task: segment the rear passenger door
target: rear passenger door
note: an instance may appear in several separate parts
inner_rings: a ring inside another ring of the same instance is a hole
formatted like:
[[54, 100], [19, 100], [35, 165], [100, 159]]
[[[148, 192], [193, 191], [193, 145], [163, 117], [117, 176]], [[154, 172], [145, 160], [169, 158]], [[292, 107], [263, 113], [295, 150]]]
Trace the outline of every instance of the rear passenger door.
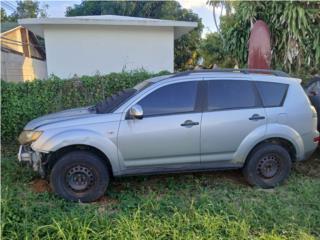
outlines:
[[260, 127], [265, 128], [266, 126], [266, 120], [265, 111], [262, 105], [260, 97], [256, 88], [253, 82], [244, 80], [215, 80], [205, 79], [206, 86], [205, 91], [204, 110], [202, 118], [201, 133], [201, 162], [205, 163], [229, 161], [233, 159], [233, 155], [236, 151], [241, 143], [251, 132]]
[[[267, 122], [268, 124], [272, 123], [287, 124], [289, 119], [286, 109], [283, 107], [287, 93], [288, 89], [288, 84], [272, 82], [268, 82], [258, 81], [255, 84], [260, 94], [266, 114], [267, 118]], [[295, 111], [292, 112], [295, 114], [300, 115], [300, 113]]]

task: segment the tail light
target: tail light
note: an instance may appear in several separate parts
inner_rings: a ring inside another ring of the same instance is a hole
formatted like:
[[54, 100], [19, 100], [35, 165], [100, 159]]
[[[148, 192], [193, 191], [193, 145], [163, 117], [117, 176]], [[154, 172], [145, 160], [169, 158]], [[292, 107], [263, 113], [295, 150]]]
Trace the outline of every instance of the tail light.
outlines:
[[317, 112], [314, 106], [310, 106], [312, 112], [312, 116], [313, 118], [317, 118]]

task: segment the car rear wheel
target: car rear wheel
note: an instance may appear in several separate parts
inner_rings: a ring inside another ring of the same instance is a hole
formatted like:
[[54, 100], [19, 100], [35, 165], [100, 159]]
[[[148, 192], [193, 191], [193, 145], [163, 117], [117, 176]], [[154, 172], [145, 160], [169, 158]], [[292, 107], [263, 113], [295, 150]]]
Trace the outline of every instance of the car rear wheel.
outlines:
[[243, 173], [248, 182], [252, 185], [259, 186], [263, 188], [271, 188], [276, 186], [280, 184], [288, 177], [291, 170], [292, 161], [290, 156], [287, 150], [283, 147], [279, 145], [270, 143], [266, 143], [261, 145], [254, 149], [252, 153], [247, 160], [245, 165], [243, 169]]
[[64, 154], [53, 167], [50, 176], [50, 183], [54, 192], [65, 199], [73, 201], [90, 202], [94, 201], [103, 196], [107, 188], [110, 177], [107, 167], [99, 157], [87, 151], [77, 151]]

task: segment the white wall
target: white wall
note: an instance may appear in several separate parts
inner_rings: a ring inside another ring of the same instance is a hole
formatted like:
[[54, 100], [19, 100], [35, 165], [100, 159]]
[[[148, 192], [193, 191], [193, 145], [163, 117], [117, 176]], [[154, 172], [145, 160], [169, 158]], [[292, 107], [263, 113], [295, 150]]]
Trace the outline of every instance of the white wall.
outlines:
[[46, 61], [44, 61], [32, 58], [22, 56], [14, 53], [10, 53], [1, 51], [1, 79], [6, 81], [15, 82], [31, 81], [35, 79], [46, 79], [47, 77]]
[[93, 75], [97, 73], [104, 74], [112, 72], [119, 72], [124, 69], [131, 70], [142, 68], [152, 72], [158, 72], [162, 70], [167, 70], [173, 73], [174, 65], [174, 56], [173, 27], [156, 28], [152, 27], [144, 27], [122, 26], [117, 27], [111, 26], [65, 25], [67, 26], [45, 25], [44, 32], [46, 48], [47, 64], [48, 74], [54, 74], [65, 79], [71, 77], [75, 74], [79, 76], [84, 75]]

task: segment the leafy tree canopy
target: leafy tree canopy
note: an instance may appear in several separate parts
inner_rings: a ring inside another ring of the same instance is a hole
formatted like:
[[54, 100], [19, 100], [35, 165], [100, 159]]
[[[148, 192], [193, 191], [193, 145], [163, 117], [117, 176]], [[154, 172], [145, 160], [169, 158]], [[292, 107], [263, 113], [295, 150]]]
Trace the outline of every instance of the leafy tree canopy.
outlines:
[[[319, 72], [320, 64], [320, 3], [312, 1], [297, 2], [271, 1], [241, 1], [237, 2], [225, 1], [221, 1], [221, 4], [226, 4], [233, 9], [225, 16], [221, 17], [220, 22], [220, 44], [223, 44], [223, 49], [225, 58], [231, 58], [242, 67], [246, 66], [248, 59], [248, 42], [250, 34], [250, 30], [253, 23], [258, 20], [263, 20], [268, 24], [271, 33], [272, 51], [272, 68], [281, 69], [297, 75], [309, 73], [310, 74]], [[217, 46], [216, 42], [212, 42]]]
[[1, 22], [5, 22], [9, 21], [9, 17], [6, 12], [5, 9], [1, 8]]
[[215, 65], [219, 67], [226, 68], [232, 68], [235, 66], [236, 62], [228, 55], [226, 53], [224, 49], [223, 42], [221, 35], [217, 32], [213, 32], [206, 35], [206, 36], [201, 42], [199, 49], [200, 54], [203, 58], [204, 61], [202, 65], [206, 67], [207, 68], [211, 68], [215, 66]]
[[25, 1], [17, 1], [17, 7], [15, 11], [12, 14], [8, 15], [7, 14], [3, 8], [1, 8], [1, 22], [17, 22], [18, 19], [25, 18], [32, 18], [45, 17], [47, 16], [46, 9], [47, 11], [49, 5], [45, 4], [41, 6], [40, 5], [39, 1], [23, 0]]
[[182, 8], [180, 4], [176, 1], [84, 1], [80, 4], [77, 4], [72, 7], [69, 7], [66, 12], [66, 16], [104, 15], [116, 15], [151, 18], [162, 19], [188, 21], [193, 21], [198, 22], [198, 27], [187, 34], [186, 34], [179, 39], [175, 41], [175, 69], [179, 70], [184, 69], [195, 66], [199, 55], [198, 52], [198, 46], [200, 43], [203, 25], [198, 15], [189, 10]]

